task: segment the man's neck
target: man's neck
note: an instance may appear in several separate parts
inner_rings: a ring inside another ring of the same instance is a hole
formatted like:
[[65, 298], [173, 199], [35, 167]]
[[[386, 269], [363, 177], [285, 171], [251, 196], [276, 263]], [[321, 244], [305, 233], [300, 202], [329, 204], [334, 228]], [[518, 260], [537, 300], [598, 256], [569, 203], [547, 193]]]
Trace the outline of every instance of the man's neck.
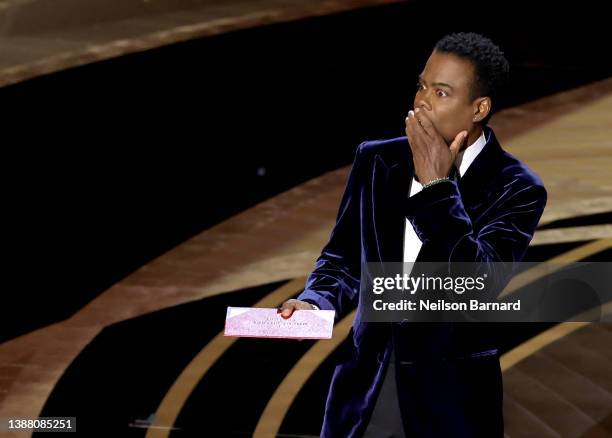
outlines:
[[470, 133], [468, 135], [468, 139], [466, 143], [465, 144], [466, 146], [462, 149], [464, 150], [475, 143], [481, 135], [483, 131], [482, 126], [479, 124], [476, 125], [474, 125], [474, 127]]

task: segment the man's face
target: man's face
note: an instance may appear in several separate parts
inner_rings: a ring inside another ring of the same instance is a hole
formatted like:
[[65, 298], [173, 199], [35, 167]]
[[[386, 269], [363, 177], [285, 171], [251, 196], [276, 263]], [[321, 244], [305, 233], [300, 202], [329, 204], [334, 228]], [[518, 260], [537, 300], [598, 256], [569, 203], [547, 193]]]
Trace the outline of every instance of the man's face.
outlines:
[[423, 71], [420, 76], [417, 85], [417, 90], [414, 100], [414, 109], [418, 108], [428, 116], [436, 129], [449, 145], [457, 134], [463, 130], [472, 131], [474, 127], [474, 119], [475, 104], [471, 99], [471, 88], [474, 77], [474, 68], [471, 62], [452, 54], [438, 52], [434, 50], [428, 60]]

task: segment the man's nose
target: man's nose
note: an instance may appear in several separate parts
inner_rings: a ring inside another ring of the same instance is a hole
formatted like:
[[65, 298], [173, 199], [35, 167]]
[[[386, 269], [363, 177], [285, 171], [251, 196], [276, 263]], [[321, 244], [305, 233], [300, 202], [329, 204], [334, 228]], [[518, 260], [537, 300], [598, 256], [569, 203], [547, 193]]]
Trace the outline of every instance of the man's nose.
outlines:
[[418, 108], [424, 110], [431, 111], [431, 106], [426, 98], [419, 98], [415, 103], [415, 109]]

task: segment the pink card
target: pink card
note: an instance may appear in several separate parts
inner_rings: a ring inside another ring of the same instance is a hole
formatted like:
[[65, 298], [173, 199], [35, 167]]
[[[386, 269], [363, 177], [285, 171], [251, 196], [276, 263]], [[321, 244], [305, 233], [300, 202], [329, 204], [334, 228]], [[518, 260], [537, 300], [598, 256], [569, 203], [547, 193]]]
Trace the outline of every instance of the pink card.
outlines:
[[318, 339], [331, 339], [332, 335], [335, 311], [331, 310], [296, 310], [289, 319], [282, 318], [275, 308], [260, 308], [228, 307], [226, 318], [224, 336], [231, 336], [273, 338]]

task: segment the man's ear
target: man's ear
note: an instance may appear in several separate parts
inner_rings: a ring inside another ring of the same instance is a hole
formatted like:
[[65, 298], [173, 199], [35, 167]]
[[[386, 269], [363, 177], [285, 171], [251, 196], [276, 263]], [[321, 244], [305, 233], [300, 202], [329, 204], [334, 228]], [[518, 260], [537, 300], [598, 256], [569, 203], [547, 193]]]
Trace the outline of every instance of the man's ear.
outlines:
[[479, 97], [474, 102], [474, 111], [473, 122], [477, 123], [481, 121], [488, 115], [491, 110], [491, 99], [488, 97]]

